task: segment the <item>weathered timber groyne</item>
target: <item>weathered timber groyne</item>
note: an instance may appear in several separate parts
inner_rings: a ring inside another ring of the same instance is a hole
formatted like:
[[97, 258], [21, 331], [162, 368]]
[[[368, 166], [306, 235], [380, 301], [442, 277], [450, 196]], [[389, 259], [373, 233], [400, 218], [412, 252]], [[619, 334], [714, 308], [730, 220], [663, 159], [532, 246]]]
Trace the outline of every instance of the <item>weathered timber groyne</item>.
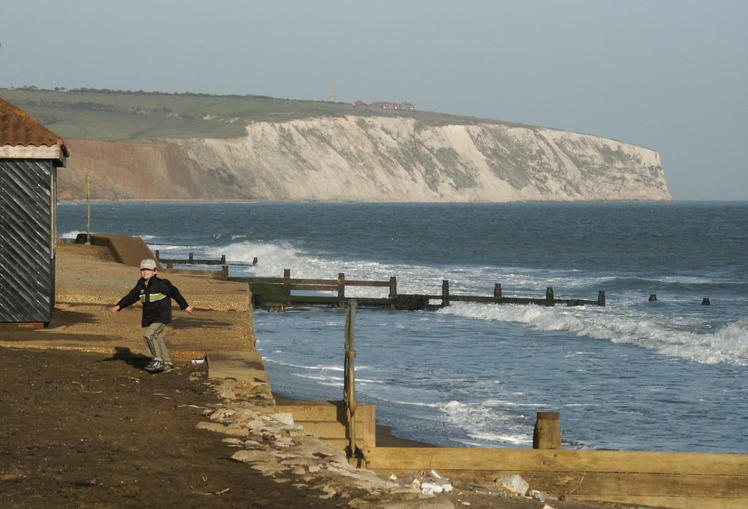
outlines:
[[[403, 294], [398, 292], [397, 278], [393, 276], [388, 280], [351, 280], [346, 278], [344, 273], [339, 273], [337, 279], [311, 279], [291, 278], [291, 269], [285, 269], [283, 277], [278, 278], [268, 277], [229, 277], [230, 280], [248, 282], [251, 288], [255, 306], [265, 309], [275, 309], [298, 305], [318, 305], [343, 307], [352, 300], [356, 300], [359, 306], [368, 307], [379, 307], [398, 310], [426, 310], [449, 306], [451, 302], [469, 302], [503, 304], [531, 304], [547, 306], [563, 305], [568, 306], [582, 306], [586, 305], [605, 306], [605, 291], [600, 291], [596, 300], [574, 298], [560, 299], [555, 297], [553, 288], [548, 286], [544, 297], [518, 297], [505, 295], [501, 284], [494, 284], [493, 295], [459, 295], [450, 293], [449, 280], [442, 280], [441, 294]], [[356, 297], [346, 296], [346, 287], [376, 287], [389, 289], [387, 295], [382, 297]], [[318, 292], [318, 295], [297, 294], [293, 291]], [[431, 302], [438, 301], [438, 305]]]

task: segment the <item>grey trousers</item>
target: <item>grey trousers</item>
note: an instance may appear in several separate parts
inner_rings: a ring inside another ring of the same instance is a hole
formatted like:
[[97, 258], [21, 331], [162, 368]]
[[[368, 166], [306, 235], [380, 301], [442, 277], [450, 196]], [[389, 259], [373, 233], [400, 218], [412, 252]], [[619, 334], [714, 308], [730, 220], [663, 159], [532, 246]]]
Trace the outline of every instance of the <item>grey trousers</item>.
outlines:
[[145, 328], [144, 336], [147, 349], [153, 358], [170, 364], [172, 361], [169, 351], [166, 345], [164, 333], [165, 325], [164, 323], [155, 322]]

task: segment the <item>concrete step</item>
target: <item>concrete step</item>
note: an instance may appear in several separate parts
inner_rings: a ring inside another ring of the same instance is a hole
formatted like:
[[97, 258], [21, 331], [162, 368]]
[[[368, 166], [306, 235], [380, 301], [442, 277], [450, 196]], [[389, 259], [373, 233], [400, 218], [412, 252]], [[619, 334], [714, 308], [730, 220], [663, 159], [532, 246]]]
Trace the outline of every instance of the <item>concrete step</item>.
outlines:
[[241, 351], [220, 351], [208, 353], [207, 357], [208, 369], [208, 374], [210, 378], [234, 379], [238, 381], [244, 381], [251, 382], [260, 381], [267, 382], [267, 373], [263, 364], [261, 354], [257, 352]]

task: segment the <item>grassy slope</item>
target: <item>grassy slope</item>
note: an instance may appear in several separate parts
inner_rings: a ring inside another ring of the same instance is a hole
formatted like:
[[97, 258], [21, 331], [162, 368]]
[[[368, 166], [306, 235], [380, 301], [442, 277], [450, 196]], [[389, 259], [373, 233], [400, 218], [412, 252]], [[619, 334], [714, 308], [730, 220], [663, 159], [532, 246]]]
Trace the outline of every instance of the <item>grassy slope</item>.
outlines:
[[[427, 125], [468, 124], [478, 122], [476, 118], [417, 111], [394, 111], [357, 107], [343, 103], [279, 99], [259, 96], [225, 96], [84, 90], [68, 91], [0, 89], [0, 96], [27, 112], [47, 127], [63, 137], [113, 141], [145, 142], [166, 138], [195, 137], [226, 138], [244, 136], [244, 126], [251, 121], [283, 121], [309, 117], [354, 115], [365, 116], [388, 116], [413, 118]], [[483, 122], [496, 122], [489, 120], [479, 120]]]

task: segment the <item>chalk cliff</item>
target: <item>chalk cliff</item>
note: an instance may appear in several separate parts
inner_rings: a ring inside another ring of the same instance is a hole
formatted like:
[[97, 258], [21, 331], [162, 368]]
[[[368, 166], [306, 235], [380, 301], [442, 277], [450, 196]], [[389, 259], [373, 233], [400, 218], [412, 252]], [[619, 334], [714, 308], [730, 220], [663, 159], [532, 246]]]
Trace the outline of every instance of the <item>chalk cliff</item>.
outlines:
[[652, 150], [604, 138], [558, 130], [502, 123], [480, 122], [449, 125], [430, 125], [412, 118], [352, 116], [313, 118], [283, 122], [256, 122], [248, 125], [246, 137], [230, 139], [171, 139], [163, 143], [141, 144], [69, 139], [70, 153], [69, 168], [60, 170], [60, 199], [81, 199], [83, 191], [82, 181], [87, 172], [92, 174], [92, 197], [107, 199], [232, 199], [298, 201], [529, 201], [670, 200], [659, 154]]

